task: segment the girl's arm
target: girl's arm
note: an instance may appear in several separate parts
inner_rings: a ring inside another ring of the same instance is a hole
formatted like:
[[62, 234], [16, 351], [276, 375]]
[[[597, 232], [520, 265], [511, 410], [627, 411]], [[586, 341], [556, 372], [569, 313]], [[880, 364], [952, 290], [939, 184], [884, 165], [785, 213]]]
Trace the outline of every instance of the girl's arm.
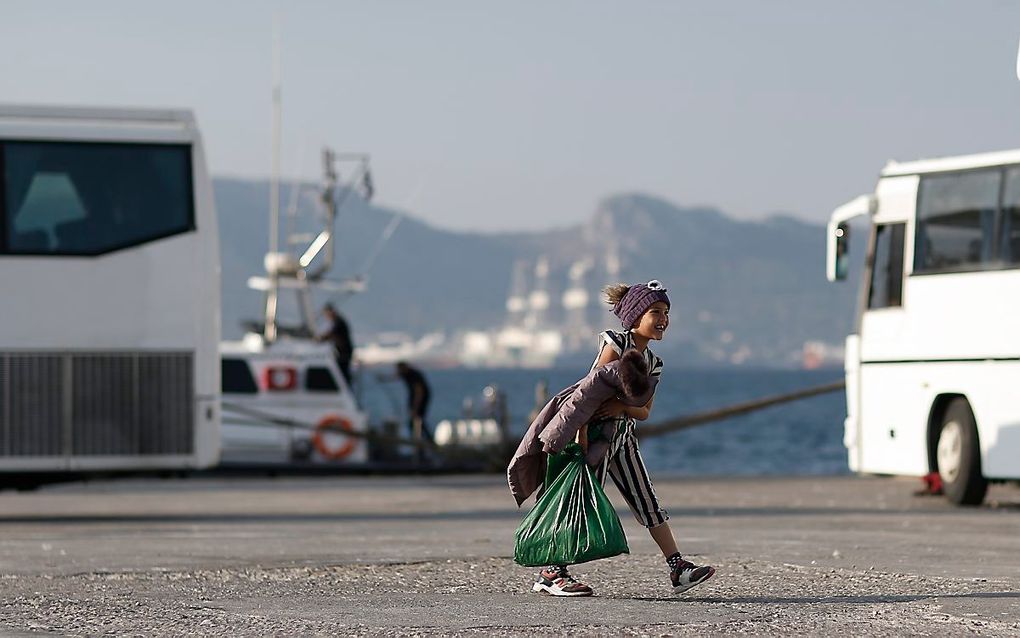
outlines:
[[602, 367], [613, 361], [618, 360], [620, 357], [613, 348], [604, 343], [599, 355], [598, 361], [596, 367]]
[[654, 396], [643, 406], [629, 406], [616, 399], [611, 399], [605, 402], [594, 414], [593, 418], [598, 419], [614, 417], [625, 415], [639, 421], [643, 421], [647, 419], [650, 413], [654, 400]]
[[649, 416], [654, 400], [654, 394], [645, 405], [640, 407], [625, 407], [624, 414], [639, 421], [645, 421]]

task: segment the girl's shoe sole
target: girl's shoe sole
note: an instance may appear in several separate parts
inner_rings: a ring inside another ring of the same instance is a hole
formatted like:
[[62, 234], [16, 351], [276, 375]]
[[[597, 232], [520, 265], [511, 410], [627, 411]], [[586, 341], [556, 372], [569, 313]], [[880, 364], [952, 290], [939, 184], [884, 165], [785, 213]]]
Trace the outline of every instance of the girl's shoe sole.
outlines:
[[563, 592], [557, 593], [553, 592], [551, 587], [546, 586], [537, 582], [533, 584], [532, 590], [535, 592], [558, 597], [581, 597], [592, 596], [593, 592], [590, 591], [586, 592]]

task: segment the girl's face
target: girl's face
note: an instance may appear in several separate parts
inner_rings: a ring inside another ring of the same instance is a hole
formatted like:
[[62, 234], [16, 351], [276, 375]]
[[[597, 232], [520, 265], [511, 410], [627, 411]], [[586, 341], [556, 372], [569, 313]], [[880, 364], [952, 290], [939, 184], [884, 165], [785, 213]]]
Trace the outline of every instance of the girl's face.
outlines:
[[639, 335], [651, 340], [662, 340], [665, 331], [669, 324], [669, 308], [666, 303], [660, 301], [651, 305], [639, 319], [633, 331]]

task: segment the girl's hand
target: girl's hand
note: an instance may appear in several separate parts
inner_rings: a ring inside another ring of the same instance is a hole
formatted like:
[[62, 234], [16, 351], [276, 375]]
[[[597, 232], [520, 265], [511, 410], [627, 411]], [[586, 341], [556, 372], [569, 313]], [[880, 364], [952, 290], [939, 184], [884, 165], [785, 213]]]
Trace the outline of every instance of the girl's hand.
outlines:
[[587, 455], [589, 445], [587, 427], [586, 425], [579, 428], [575, 441], [580, 445], [583, 454]]
[[593, 416], [594, 419], [598, 420], [622, 416], [625, 412], [627, 406], [617, 399], [609, 399], [597, 409]]

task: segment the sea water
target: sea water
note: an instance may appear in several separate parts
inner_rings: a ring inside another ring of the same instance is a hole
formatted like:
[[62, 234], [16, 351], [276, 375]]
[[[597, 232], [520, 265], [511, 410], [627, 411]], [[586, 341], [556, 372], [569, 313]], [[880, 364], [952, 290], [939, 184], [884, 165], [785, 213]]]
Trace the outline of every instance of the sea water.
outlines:
[[[845, 413], [845, 393], [837, 391], [643, 440], [640, 448], [650, 471], [661, 476], [730, 475], [828, 475], [848, 473], [846, 451], [842, 443]], [[649, 424], [842, 380], [842, 371], [837, 369], [805, 371], [736, 369], [690, 370], [666, 369], [660, 379]], [[527, 427], [529, 414], [536, 406], [535, 387], [544, 380], [553, 394], [577, 380], [586, 370], [459, 369], [424, 370], [433, 392], [427, 420], [432, 425], [445, 418], [461, 417], [468, 402], [476, 415], [483, 409], [482, 389], [487, 385], [495, 385], [506, 396], [511, 430], [518, 437]], [[362, 374], [361, 400], [375, 422], [388, 418], [405, 420], [406, 391], [401, 383], [378, 382], [371, 373]]]

